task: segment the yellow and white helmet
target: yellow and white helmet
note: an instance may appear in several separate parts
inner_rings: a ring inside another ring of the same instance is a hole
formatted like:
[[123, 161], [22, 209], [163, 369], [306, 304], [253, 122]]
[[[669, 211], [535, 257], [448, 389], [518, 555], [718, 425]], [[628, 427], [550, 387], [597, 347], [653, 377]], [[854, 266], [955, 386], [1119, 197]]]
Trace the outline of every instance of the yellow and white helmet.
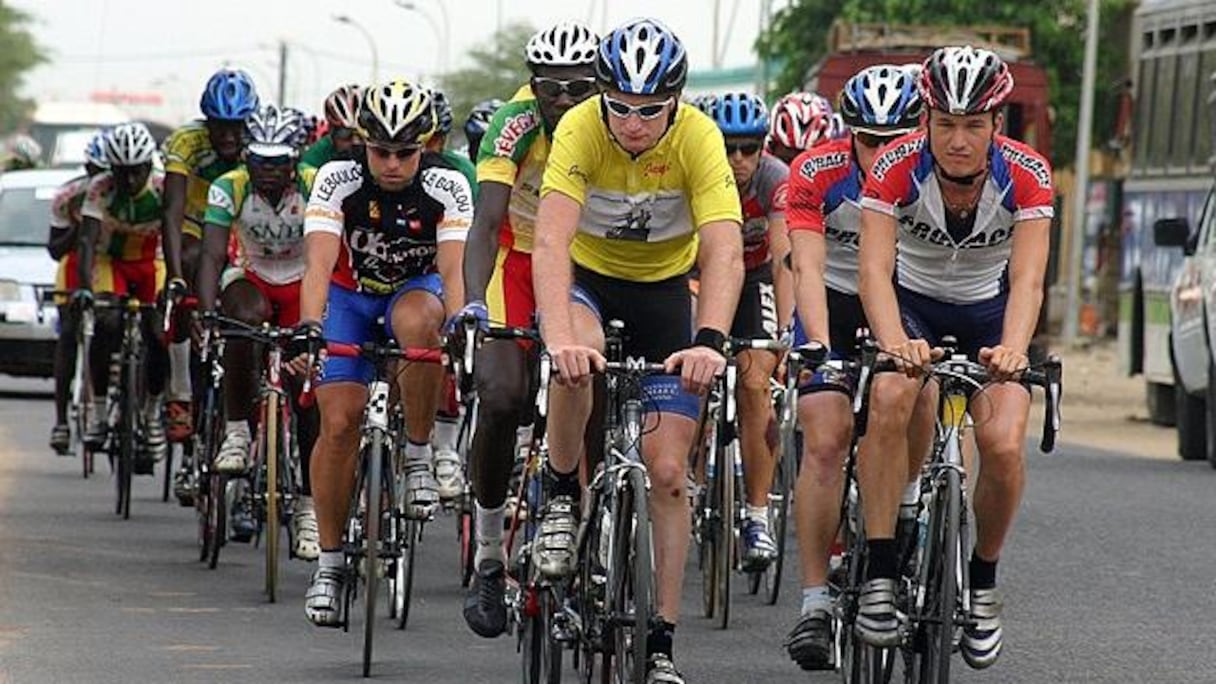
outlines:
[[436, 123], [431, 96], [428, 90], [404, 80], [395, 80], [387, 83], [370, 86], [364, 91], [358, 113], [357, 131], [367, 143], [386, 145], [424, 145], [434, 132]]

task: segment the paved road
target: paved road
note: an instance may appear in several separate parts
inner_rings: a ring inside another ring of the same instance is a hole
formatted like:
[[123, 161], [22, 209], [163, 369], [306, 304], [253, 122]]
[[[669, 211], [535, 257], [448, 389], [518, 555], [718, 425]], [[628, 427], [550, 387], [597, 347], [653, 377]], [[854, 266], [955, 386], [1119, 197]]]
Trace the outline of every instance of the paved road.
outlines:
[[[295, 561], [287, 566], [281, 602], [270, 606], [261, 597], [261, 554], [252, 548], [228, 546], [214, 572], [197, 563], [192, 511], [159, 501], [159, 480], [137, 479], [130, 522], [112, 515], [112, 482], [106, 473], [83, 482], [75, 460], [53, 457], [45, 447], [52, 407], [46, 398], [10, 390], [45, 390], [45, 385], [0, 380], [0, 436], [0, 682], [132, 682], [359, 681], [360, 634], [310, 628], [301, 609], [308, 568]], [[1058, 457], [1032, 456], [1026, 505], [1001, 570], [1007, 597], [1007, 651], [996, 668], [986, 673], [960, 672], [960, 682], [1216, 682], [1211, 637], [1213, 569], [1216, 564], [1216, 476], [1206, 464], [1186, 464], [1068, 448]], [[428, 530], [409, 631], [380, 631], [375, 679], [423, 682], [510, 682], [517, 671], [513, 641], [477, 639], [462, 624], [452, 521], [445, 519]], [[696, 617], [699, 583], [693, 578], [685, 595], [686, 617], [677, 634], [677, 658], [692, 682], [838, 682], [830, 675], [806, 676], [787, 662], [780, 644], [795, 609], [793, 581], [776, 609], [736, 593], [733, 628], [720, 633]]]

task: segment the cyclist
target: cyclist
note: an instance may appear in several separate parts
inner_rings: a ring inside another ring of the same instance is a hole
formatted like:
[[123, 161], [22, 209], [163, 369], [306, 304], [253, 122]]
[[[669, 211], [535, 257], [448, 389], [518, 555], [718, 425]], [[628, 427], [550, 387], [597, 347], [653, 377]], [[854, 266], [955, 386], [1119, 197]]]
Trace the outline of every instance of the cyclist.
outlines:
[[[85, 174], [69, 181], [59, 188], [52, 200], [48, 252], [58, 263], [56, 290], [63, 292], [75, 290], [78, 286], [78, 253], [76, 248], [82, 216], [81, 212], [90, 180], [110, 167], [104, 146], [104, 132], [100, 131], [90, 139], [85, 150]], [[55, 400], [56, 422], [51, 431], [50, 446], [59, 455], [69, 455], [71, 434], [67, 419], [67, 404], [76, 361], [76, 320], [65, 298], [57, 298], [60, 327], [54, 354]]]
[[[867, 325], [857, 293], [857, 255], [859, 235], [861, 186], [880, 146], [918, 126], [924, 109], [914, 80], [898, 66], [880, 65], [864, 69], [845, 82], [839, 102], [841, 116], [851, 129], [851, 138], [828, 142], [797, 156], [791, 166], [788, 219], [795, 277], [798, 317], [795, 329], [795, 345], [813, 340], [827, 346], [835, 358], [856, 358], [856, 330]], [[802, 463], [794, 494], [796, 527], [801, 558], [802, 602], [799, 619], [785, 643], [792, 659], [807, 670], [830, 669], [832, 600], [828, 590], [829, 556], [838, 530], [844, 465], [852, 435], [851, 382], [841, 374], [825, 371], [799, 386], [799, 417], [803, 433]]]
[[[793, 312], [792, 277], [784, 262], [789, 250], [785, 213], [789, 168], [777, 158], [763, 153], [764, 141], [769, 126], [767, 110], [760, 97], [744, 93], [728, 93], [712, 99], [708, 105], [710, 114], [725, 138], [725, 148], [742, 204], [745, 278], [730, 335], [745, 339], [778, 338], [780, 330], [786, 329]], [[740, 385], [738, 389], [740, 436], [746, 491], [745, 519], [742, 531], [743, 568], [749, 571], [761, 571], [776, 557], [777, 547], [768, 528], [768, 498], [776, 463], [767, 438], [769, 423], [774, 419], [770, 380], [779, 359], [771, 351], [747, 350], [739, 353]]]
[[794, 92], [781, 97], [772, 109], [769, 136], [769, 152], [788, 164], [801, 153], [831, 139], [833, 126], [832, 109], [829, 101], [821, 95], [804, 92]]
[[976, 542], [969, 564], [970, 613], [962, 633], [961, 650], [967, 663], [976, 669], [990, 666], [1001, 653], [1001, 598], [996, 589], [996, 563], [1020, 501], [1024, 480], [1023, 452], [1030, 398], [1026, 387], [1010, 380], [1028, 364], [1027, 349], [1038, 319], [1050, 243], [1053, 193], [1050, 164], [1031, 148], [998, 133], [1004, 122], [1000, 108], [1014, 85], [1008, 66], [992, 51], [967, 47], [945, 47], [934, 51], [926, 61], [918, 83], [928, 111], [925, 130], [896, 139], [879, 153], [863, 186], [858, 288], [866, 314], [881, 348], [903, 362], [907, 375], [883, 374], [874, 377], [867, 435], [859, 447], [859, 478], [870, 554], [857, 622], [858, 636], [877, 646], [891, 645], [899, 638], [894, 599], [898, 561], [893, 535], [902, 489], [917, 476], [932, 434], [933, 392], [922, 392], [916, 369], [929, 362], [942, 335], [953, 334], [959, 339], [959, 351], [987, 366], [995, 381], [970, 408], [982, 467], [974, 487]]
[[[300, 113], [265, 104], [246, 121], [244, 164], [216, 179], [210, 190], [198, 276], [199, 311], [214, 311], [218, 294], [224, 314], [256, 326], [266, 322], [281, 327], [295, 326], [299, 321], [300, 281], [304, 271], [304, 211], [316, 172], [314, 168], [297, 164], [302, 123]], [[254, 351], [250, 342], [233, 338], [226, 344], [224, 357], [226, 433], [214, 465], [221, 472], [238, 475], [245, 473], [251, 440], [250, 427], [256, 383]], [[293, 403], [299, 392], [291, 391], [302, 477], [302, 497], [296, 502], [292, 522], [293, 555], [310, 561], [320, 552], [312, 498], [309, 463], [318, 423], [316, 408], [304, 409]], [[230, 235], [234, 230], [238, 247], [237, 267], [224, 272], [228, 258]], [[249, 515], [233, 515], [235, 521], [253, 523]]]
[[488, 129], [494, 113], [504, 104], [502, 100], [495, 98], [490, 98], [474, 105], [467, 118], [464, 127], [467, 143], [466, 151], [471, 161], [476, 164], [478, 160], [479, 149], [481, 141]]
[[[683, 45], [667, 27], [653, 19], [636, 19], [612, 31], [600, 43], [595, 70], [605, 92], [568, 110], [558, 125], [543, 180], [534, 249], [534, 283], [542, 333], [560, 380], [552, 387], [549, 421], [548, 501], [533, 548], [537, 568], [546, 576], [563, 576], [572, 570], [580, 488], [577, 471], [592, 399], [589, 373], [603, 364], [603, 323], [618, 318], [626, 324], [625, 354], [662, 361], [681, 376], [655, 376], [644, 384], [650, 405], [643, 448], [653, 488], [650, 503], [654, 534], [658, 618], [648, 634], [648, 682], [684, 682], [672, 661], [672, 644], [690, 535], [690, 514], [686, 492], [687, 457], [695, 436], [700, 399], [727, 364], [722, 352], [742, 282], [741, 209], [721, 134], [709, 119], [679, 100], [689, 67]], [[695, 263], [700, 263], [702, 290], [694, 339], [688, 273]]]
[[[153, 304], [164, 280], [164, 263], [159, 257], [163, 228], [164, 174], [153, 167], [157, 147], [147, 127], [138, 122], [118, 125], [106, 132], [105, 149], [110, 169], [91, 178], [82, 209], [77, 276], [79, 287], [72, 297], [79, 307], [92, 303], [94, 281], [99, 291], [132, 295], [144, 304]], [[136, 474], [151, 474], [153, 461], [160, 459], [167, 447], [160, 411], [168, 363], [167, 352], [158, 335], [156, 316], [142, 317], [146, 370], [146, 394], [142, 408], [146, 425], [146, 449], [139, 450], [132, 468]], [[93, 423], [84, 439], [96, 447], [104, 442], [106, 426], [105, 404], [111, 355], [117, 351], [122, 337], [119, 311], [98, 312], [90, 359], [94, 392]], [[106, 248], [97, 250], [99, 238]]]
[[[464, 302], [460, 272], [464, 241], [472, 218], [471, 190], [463, 175], [423, 148], [434, 129], [434, 111], [427, 91], [400, 79], [365, 90], [356, 123], [367, 150], [365, 161], [331, 161], [319, 171], [305, 214], [306, 265], [301, 291], [296, 350], [315, 349], [326, 339], [359, 345], [374, 336], [378, 317], [384, 316], [383, 331], [406, 347], [436, 347], [446, 316], [456, 313]], [[330, 357], [324, 362], [315, 393], [322, 423], [313, 456], [313, 487], [321, 544], [318, 567], [306, 596], [306, 614], [315, 625], [336, 626], [344, 574], [341, 538], [350, 500], [362, 416], [374, 367], [363, 359]], [[400, 376], [401, 395], [405, 400], [407, 442], [404, 446], [407, 515], [425, 518], [437, 502], [430, 441], [444, 369], [434, 364], [410, 364]]]
[[24, 134], [15, 134], [9, 138], [5, 145], [7, 154], [3, 164], [3, 171], [12, 171], [34, 169], [41, 165], [43, 151], [40, 145], [31, 136]]
[[[464, 262], [466, 311], [500, 325], [531, 328], [535, 309], [531, 254], [540, 187], [554, 129], [568, 109], [598, 92], [594, 66], [600, 37], [581, 23], [563, 22], [534, 34], [525, 46], [525, 61], [532, 74], [529, 84], [493, 115], [477, 168], [481, 190]], [[480, 402], [471, 453], [476, 508], [477, 552], [474, 560], [476, 571], [463, 611], [470, 628], [482, 637], [498, 637], [505, 629], [505, 562], [502, 541], [510, 477], [515, 459], [516, 428], [529, 412], [529, 351], [525, 344], [488, 340], [478, 352], [476, 380]]]
[[[258, 106], [258, 97], [252, 80], [244, 71], [223, 69], [210, 76], [200, 100], [200, 107], [206, 119], [189, 123], [173, 132], [165, 142], [165, 238], [163, 247], [171, 297], [180, 297], [188, 290], [187, 283], [195, 282], [208, 192], [211, 182], [239, 165], [244, 121]], [[192, 432], [189, 326], [180, 325], [176, 339], [171, 341], [170, 354], [172, 363], [167, 412], [170, 440], [183, 441]]]
[[318, 169], [327, 162], [336, 159], [355, 159], [358, 155], [357, 147], [360, 143], [355, 134], [357, 110], [362, 87], [354, 84], [339, 86], [324, 101], [325, 122], [329, 125], [326, 134], [308, 148], [301, 157], [301, 163]]

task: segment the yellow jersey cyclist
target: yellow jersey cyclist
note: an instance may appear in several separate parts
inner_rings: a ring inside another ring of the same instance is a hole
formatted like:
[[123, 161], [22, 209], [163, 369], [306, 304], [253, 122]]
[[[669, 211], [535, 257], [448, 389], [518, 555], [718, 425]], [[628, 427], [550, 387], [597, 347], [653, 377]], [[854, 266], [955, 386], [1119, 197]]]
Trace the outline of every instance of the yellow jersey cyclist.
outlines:
[[[691, 521], [686, 486], [687, 457], [695, 436], [701, 398], [727, 364], [722, 349], [743, 280], [740, 202], [721, 134], [709, 119], [679, 99], [689, 69], [684, 46], [670, 30], [655, 19], [637, 19], [614, 30], [600, 42], [595, 69], [604, 93], [567, 111], [557, 128], [543, 179], [533, 255], [534, 283], [542, 334], [560, 380], [552, 387], [548, 425], [550, 456], [546, 474], [549, 498], [533, 548], [536, 567], [547, 576], [564, 576], [572, 570], [580, 488], [577, 472], [592, 400], [590, 373], [603, 364], [604, 324], [618, 318], [626, 324], [625, 354], [661, 362], [680, 376], [651, 376], [642, 387], [650, 398], [643, 449], [652, 488], [650, 500], [657, 580], [657, 618], [647, 638], [649, 683], [683, 683], [672, 661], [672, 642], [679, 611]], [[687, 273], [699, 262], [702, 284], [695, 338]]]
[[[55, 289], [63, 293], [78, 289], [79, 257], [77, 246], [84, 202], [90, 180], [110, 167], [104, 146], [104, 131], [100, 131], [90, 139], [85, 149], [85, 174], [68, 181], [57, 190], [51, 202], [51, 219], [47, 246], [49, 255], [58, 262]], [[54, 364], [54, 394], [56, 422], [51, 431], [50, 446], [58, 455], [70, 455], [71, 434], [67, 419], [67, 408], [76, 360], [76, 343], [77, 321], [66, 297], [57, 298], [59, 313], [59, 335], [56, 342]]]
[[[790, 169], [788, 221], [796, 286], [797, 317], [794, 345], [815, 341], [828, 347], [834, 358], [856, 358], [856, 329], [867, 326], [857, 290], [861, 186], [879, 148], [899, 135], [917, 129], [924, 109], [914, 78], [898, 66], [880, 65], [864, 69], [844, 83], [838, 109], [852, 135], [820, 145], [795, 157]], [[805, 670], [831, 669], [833, 597], [828, 588], [829, 560], [839, 527], [844, 467], [853, 432], [851, 401], [854, 389], [848, 377], [832, 371], [817, 372], [799, 386], [798, 414], [803, 436], [803, 450], [794, 499], [794, 517], [800, 557], [802, 600], [798, 621], [785, 642], [790, 658]]]
[[[446, 320], [464, 305], [460, 270], [464, 243], [473, 216], [471, 189], [463, 175], [423, 148], [434, 129], [434, 111], [427, 90], [400, 80], [367, 88], [358, 113], [358, 131], [368, 153], [364, 161], [333, 161], [320, 168], [305, 214], [305, 270], [302, 285], [296, 351], [320, 349], [325, 339], [357, 345], [377, 337], [377, 328], [404, 347], [437, 347]], [[312, 483], [321, 547], [318, 566], [306, 595], [306, 615], [317, 626], [337, 626], [344, 574], [341, 540], [352, 490], [361, 420], [374, 367], [364, 359], [330, 357], [323, 362], [316, 389], [321, 425], [312, 460]], [[427, 517], [438, 502], [430, 441], [444, 369], [434, 364], [410, 364], [400, 375], [400, 388], [405, 407], [405, 505], [408, 516]]]
[[[201, 245], [203, 223], [210, 183], [239, 164], [245, 119], [258, 107], [258, 97], [252, 80], [244, 71], [224, 69], [215, 73], [208, 81], [200, 100], [200, 108], [205, 118], [180, 127], [164, 142], [165, 162], [165, 228], [164, 255], [169, 283], [169, 295], [175, 298], [186, 293], [188, 283], [194, 283]], [[179, 325], [177, 338], [169, 343], [172, 362], [167, 412], [170, 440], [180, 441], [189, 436], [192, 426], [190, 407], [192, 394], [189, 367], [189, 326]]]
[[[784, 263], [789, 253], [786, 218], [788, 167], [776, 157], [763, 153], [765, 136], [769, 128], [767, 108], [759, 97], [744, 93], [727, 93], [703, 103], [725, 138], [725, 147], [743, 211], [744, 281], [731, 330], [733, 337], [752, 339], [776, 339], [789, 326], [793, 310], [792, 275]], [[775, 353], [762, 350], [744, 350], [737, 355], [741, 379], [737, 396], [746, 499], [742, 539], [742, 564], [746, 571], [762, 571], [775, 557], [778, 550], [768, 528], [768, 499], [777, 457], [767, 439], [769, 425], [774, 418], [770, 380], [779, 360]]]
[[[106, 134], [105, 147], [110, 169], [91, 178], [82, 210], [77, 277], [80, 289], [72, 296], [81, 306], [90, 304], [94, 291], [132, 295], [145, 304], [153, 304], [164, 282], [164, 264], [159, 255], [163, 230], [163, 173], [153, 168], [156, 146], [148, 129], [141, 122], [117, 125]], [[168, 367], [167, 351], [158, 334], [158, 316], [146, 315], [142, 319], [146, 368], [146, 393], [144, 404], [146, 450], [138, 451], [133, 470], [138, 474], [151, 474], [153, 462], [163, 456], [167, 446], [160, 410]], [[104, 442], [106, 429], [105, 403], [111, 355], [117, 351], [122, 337], [120, 312], [112, 309], [98, 312], [90, 359], [94, 396], [93, 421], [84, 440], [96, 447]]]
[[361, 91], [360, 85], [349, 84], [338, 87], [326, 99], [324, 103], [325, 118], [328, 128], [325, 134], [305, 151], [301, 157], [300, 162], [318, 169], [326, 163], [335, 159], [356, 159], [362, 154], [360, 141], [356, 135], [356, 117]]
[[472, 107], [463, 127], [467, 142], [466, 153], [473, 164], [477, 164], [481, 141], [489, 128], [492, 118], [496, 112], [504, 103], [501, 99], [491, 98], [477, 103]]
[[[204, 224], [203, 250], [198, 269], [199, 311], [215, 311], [217, 300], [224, 314], [255, 326], [266, 322], [279, 327], [295, 327], [299, 322], [300, 284], [304, 271], [304, 212], [317, 170], [297, 163], [304, 126], [299, 112], [265, 105], [247, 119], [243, 164], [212, 182]], [[252, 440], [250, 426], [257, 380], [253, 345], [247, 341], [234, 338], [227, 343], [224, 356], [226, 433], [214, 465], [219, 471], [235, 475], [245, 474]], [[292, 515], [294, 556], [313, 561], [320, 552], [311, 490], [310, 459], [318, 428], [318, 410], [297, 405], [298, 389], [290, 391], [303, 488]], [[233, 511], [233, 524], [238, 540], [252, 534], [252, 519], [248, 511]], [[236, 235], [236, 265], [226, 270], [231, 236]]]
[[774, 105], [771, 112], [768, 144], [769, 152], [780, 159], [788, 165], [799, 154], [833, 138], [834, 121], [832, 108], [828, 99], [816, 93], [794, 92], [781, 97]]
[[932, 435], [934, 391], [923, 391], [916, 367], [928, 363], [942, 335], [956, 335], [960, 352], [985, 364], [995, 381], [971, 407], [981, 467], [973, 489], [977, 539], [969, 561], [969, 611], [959, 646], [965, 661], [974, 668], [990, 667], [1000, 655], [1002, 599], [996, 588], [997, 560], [1016, 513], [1024, 484], [1024, 446], [1030, 399], [1028, 388], [1011, 379], [1028, 365], [1027, 349], [1039, 316], [1050, 245], [1053, 190], [1050, 164], [1029, 146], [1001, 135], [1002, 105], [1014, 85], [1008, 66], [994, 52], [968, 47], [944, 47], [933, 52], [923, 65], [918, 84], [928, 110], [925, 130], [898, 138], [880, 151], [863, 186], [858, 288], [867, 317], [882, 349], [906, 363], [907, 375], [881, 374], [873, 379], [867, 435], [860, 445], [858, 473], [870, 555], [856, 625], [859, 637], [879, 647], [899, 641], [894, 589], [898, 566], [894, 532], [903, 488], [918, 475]]
[[[540, 189], [554, 129], [569, 109], [599, 92], [594, 67], [600, 37], [579, 22], [563, 22], [534, 34], [525, 46], [525, 61], [532, 74], [529, 83], [495, 113], [483, 140], [477, 168], [480, 195], [464, 258], [465, 306], [463, 311], [492, 324], [531, 328], [536, 310], [531, 255]], [[521, 342], [488, 340], [478, 352], [476, 383], [480, 400], [470, 456], [476, 507], [477, 548], [474, 561], [476, 572], [464, 606], [464, 616], [472, 631], [484, 637], [498, 637], [506, 628], [505, 587], [505, 559], [502, 544], [510, 476], [515, 461], [516, 428], [529, 413], [531, 347]]]

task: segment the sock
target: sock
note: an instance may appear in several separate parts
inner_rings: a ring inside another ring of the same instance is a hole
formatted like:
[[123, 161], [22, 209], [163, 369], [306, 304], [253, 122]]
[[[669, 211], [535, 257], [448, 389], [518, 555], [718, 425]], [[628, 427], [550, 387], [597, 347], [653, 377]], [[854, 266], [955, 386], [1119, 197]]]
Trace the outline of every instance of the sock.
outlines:
[[451, 416], [439, 415], [436, 420], [433, 430], [432, 443], [436, 451], [455, 451], [460, 430], [459, 416]]
[[160, 410], [163, 399], [163, 395], [150, 395], [145, 399], [144, 410], [144, 415], [149, 419], [159, 419], [160, 415]]
[[247, 437], [250, 433], [248, 422], [244, 420], [226, 420], [226, 430], [228, 433], [239, 432], [243, 432]]
[[901, 500], [901, 504], [907, 506], [915, 506], [919, 504], [920, 500], [920, 485], [919, 481], [914, 481], [906, 486]]
[[817, 585], [802, 588], [802, 596], [801, 615], [805, 616], [817, 609], [830, 610], [831, 604], [831, 596], [827, 585]]
[[407, 464], [422, 462], [430, 465], [433, 461], [433, 451], [430, 443], [418, 444], [408, 439], [404, 449], [405, 460]]
[[533, 433], [533, 425], [528, 425], [526, 426], [518, 427], [516, 437], [516, 452], [518, 453], [523, 450], [526, 450], [531, 444]]
[[753, 506], [749, 504], [745, 504], [745, 514], [747, 518], [762, 523], [767, 527], [768, 519], [768, 506]]
[[170, 361], [170, 373], [168, 395], [170, 400], [188, 402], [192, 400], [192, 386], [190, 370], [190, 348], [192, 342], [188, 339], [182, 342], [173, 342], [168, 345]]
[[989, 561], [982, 560], [974, 551], [969, 562], [969, 567], [970, 589], [990, 589], [996, 587], [996, 582], [997, 560]]
[[866, 580], [880, 578], [897, 579], [898, 557], [895, 539], [872, 539], [867, 541], [868, 553], [868, 560], [866, 570]]
[[322, 550], [319, 555], [318, 560], [319, 567], [336, 568], [341, 568], [344, 564], [344, 553], [339, 549], [337, 550]]
[[667, 621], [660, 617], [657, 622], [649, 633], [647, 639], [647, 650], [649, 655], [661, 653], [667, 655], [670, 659], [673, 654], [673, 638], [676, 625]]
[[491, 510], [483, 507], [477, 502], [475, 521], [477, 546], [474, 561], [474, 567], [478, 567], [482, 560], [489, 558], [499, 560], [505, 564], [506, 560], [502, 545], [503, 527], [505, 504]]
[[568, 495], [577, 499], [580, 493], [580, 487], [577, 474], [577, 468], [574, 472], [568, 473], [560, 473], [554, 470], [550, 461], [545, 466], [550, 483], [550, 494], [553, 496]]

